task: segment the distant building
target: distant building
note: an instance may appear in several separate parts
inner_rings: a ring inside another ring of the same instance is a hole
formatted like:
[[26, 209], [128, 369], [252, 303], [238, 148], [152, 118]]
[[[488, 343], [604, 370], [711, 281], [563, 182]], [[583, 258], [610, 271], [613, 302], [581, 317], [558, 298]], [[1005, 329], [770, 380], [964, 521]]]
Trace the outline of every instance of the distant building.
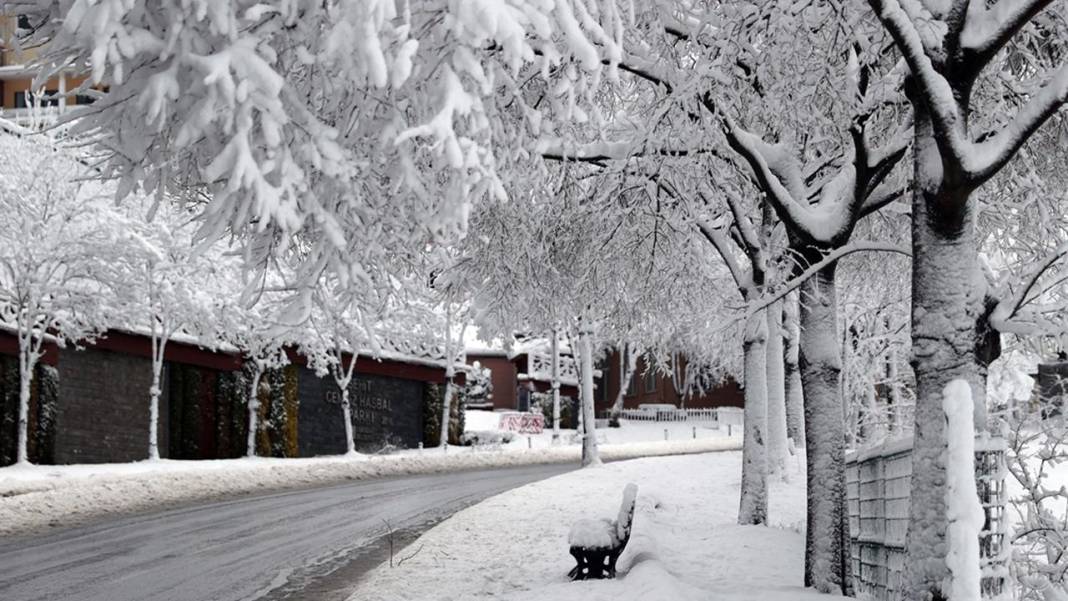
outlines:
[[[32, 386], [29, 447], [31, 462], [50, 464], [124, 462], [147, 458], [151, 372], [150, 339], [142, 334], [113, 330], [81, 349], [48, 347]], [[248, 382], [241, 357], [235, 352], [209, 350], [184, 341], [171, 341], [167, 347], [160, 409], [159, 440], [161, 456], [176, 459], [217, 459], [244, 456], [247, 444]], [[415, 447], [429, 438], [428, 425], [436, 429], [446, 370], [443, 362], [426, 357], [387, 355], [380, 360], [361, 354], [350, 390], [356, 448], [363, 452]], [[264, 375], [259, 392], [261, 426], [257, 438], [258, 455], [296, 458], [346, 452], [339, 390], [330, 376], [319, 378], [297, 351], [291, 351], [291, 365]], [[0, 466], [14, 462], [18, 411], [17, 341], [11, 330], [0, 330]], [[462, 385], [463, 372], [456, 379]]]
[[[545, 339], [529, 339], [514, 344], [512, 351], [476, 342], [468, 343], [467, 360], [469, 364], [477, 363], [491, 370], [493, 385], [492, 406], [485, 407], [492, 410], [529, 411], [531, 393], [542, 394], [551, 393], [551, 352], [549, 341]], [[742, 407], [745, 401], [742, 390], [733, 380], [726, 380], [718, 386], [703, 393], [680, 395], [669, 376], [655, 370], [647, 371], [644, 358], [640, 358], [624, 397], [624, 408], [635, 409], [642, 404], [669, 404], [677, 407], [704, 408], [725, 406]], [[599, 416], [610, 409], [618, 393], [623, 375], [618, 351], [612, 350], [596, 367], [594, 382], [595, 407]], [[574, 359], [566, 344], [561, 344], [561, 396], [574, 400], [578, 398], [578, 375]], [[686, 369], [684, 360], [680, 369]]]
[[[40, 54], [40, 48], [22, 48], [20, 52], [10, 45], [0, 46], [0, 117], [23, 126], [31, 126], [41, 120], [47, 122], [54, 121], [55, 117], [78, 105], [91, 104], [95, 98], [88, 93], [70, 94], [73, 90], [85, 82], [86, 76], [79, 70], [69, 69], [45, 82], [43, 86], [32, 90], [32, 82], [37, 73], [30, 65]], [[0, 15], [0, 40], [11, 40], [17, 30], [30, 31], [38, 26], [25, 15]]]
[[[625, 367], [621, 363], [619, 350], [612, 350], [600, 365], [604, 385], [595, 395], [597, 414], [610, 410], [620, 390], [621, 384], [626, 387], [624, 394], [624, 409], [636, 409], [643, 404], [662, 404], [685, 408], [744, 407], [744, 391], [733, 379], [727, 379], [711, 389], [701, 392], [695, 391], [688, 395], [678, 390], [670, 375], [649, 367], [644, 356], [639, 357], [636, 367], [629, 381], [623, 382]], [[684, 357], [680, 362], [680, 370], [684, 372], [687, 366]]]

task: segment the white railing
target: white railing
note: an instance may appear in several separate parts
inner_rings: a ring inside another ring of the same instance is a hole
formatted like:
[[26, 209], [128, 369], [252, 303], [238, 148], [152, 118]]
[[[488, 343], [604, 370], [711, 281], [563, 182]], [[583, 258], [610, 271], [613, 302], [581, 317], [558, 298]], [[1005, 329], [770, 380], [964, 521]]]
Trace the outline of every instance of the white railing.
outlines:
[[62, 112], [60, 107], [54, 106], [8, 109], [0, 110], [0, 119], [6, 120], [24, 128], [36, 131], [50, 127], [56, 124]]
[[710, 422], [737, 425], [741, 425], [741, 410], [736, 408], [725, 407], [721, 408], [679, 409], [624, 409], [621, 414], [621, 418], [632, 421], [667, 422]]

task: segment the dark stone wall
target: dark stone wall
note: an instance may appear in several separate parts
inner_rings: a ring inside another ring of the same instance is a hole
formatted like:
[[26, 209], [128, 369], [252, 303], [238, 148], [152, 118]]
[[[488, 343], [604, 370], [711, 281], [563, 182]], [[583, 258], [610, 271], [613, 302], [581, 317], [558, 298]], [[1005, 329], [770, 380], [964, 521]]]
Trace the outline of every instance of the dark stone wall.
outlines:
[[[57, 464], [123, 462], [146, 459], [148, 451], [149, 391], [151, 383], [151, 361], [147, 358], [90, 348], [85, 350], [62, 349], [58, 366], [59, 380], [55, 443], [55, 460]], [[166, 392], [161, 400], [160, 446], [161, 454], [166, 455], [168, 430]]]
[[[423, 439], [423, 382], [389, 377], [356, 374], [349, 387], [357, 451], [369, 453], [377, 452], [390, 445], [403, 448], [415, 448]], [[330, 376], [319, 379], [312, 370], [301, 367], [299, 374], [298, 392], [300, 399], [298, 430], [299, 451], [301, 456], [309, 456], [344, 453], [346, 449], [340, 391]]]

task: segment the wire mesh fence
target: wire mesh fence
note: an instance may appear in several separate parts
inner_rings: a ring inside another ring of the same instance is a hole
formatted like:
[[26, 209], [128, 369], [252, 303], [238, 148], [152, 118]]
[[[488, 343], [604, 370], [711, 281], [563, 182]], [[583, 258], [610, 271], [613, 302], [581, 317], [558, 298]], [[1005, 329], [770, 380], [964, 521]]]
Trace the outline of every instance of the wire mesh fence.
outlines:
[[[912, 470], [911, 439], [890, 441], [874, 449], [848, 454], [846, 468], [847, 506], [850, 532], [852, 571], [855, 591], [859, 595], [865, 594], [875, 601], [894, 601], [899, 598], [905, 558]], [[980, 436], [976, 438], [976, 477], [977, 489], [986, 519], [980, 538], [981, 588], [984, 599], [994, 599], [1004, 591], [1007, 571], [1004, 549], [1005, 533], [1005, 441], [999, 438]]]

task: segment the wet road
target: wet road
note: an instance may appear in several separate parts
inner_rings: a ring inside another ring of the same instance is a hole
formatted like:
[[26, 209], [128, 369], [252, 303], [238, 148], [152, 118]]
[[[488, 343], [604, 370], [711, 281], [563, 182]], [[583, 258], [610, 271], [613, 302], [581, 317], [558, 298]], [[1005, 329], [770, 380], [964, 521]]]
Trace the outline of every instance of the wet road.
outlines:
[[0, 540], [0, 601], [220, 601], [301, 599], [307, 601], [341, 601], [364, 572], [389, 559], [389, 531], [396, 551], [432, 524], [469, 505], [500, 492], [574, 469], [569, 465], [542, 465], [380, 479], [204, 504], [152, 514], [132, 516], [40, 536]]

